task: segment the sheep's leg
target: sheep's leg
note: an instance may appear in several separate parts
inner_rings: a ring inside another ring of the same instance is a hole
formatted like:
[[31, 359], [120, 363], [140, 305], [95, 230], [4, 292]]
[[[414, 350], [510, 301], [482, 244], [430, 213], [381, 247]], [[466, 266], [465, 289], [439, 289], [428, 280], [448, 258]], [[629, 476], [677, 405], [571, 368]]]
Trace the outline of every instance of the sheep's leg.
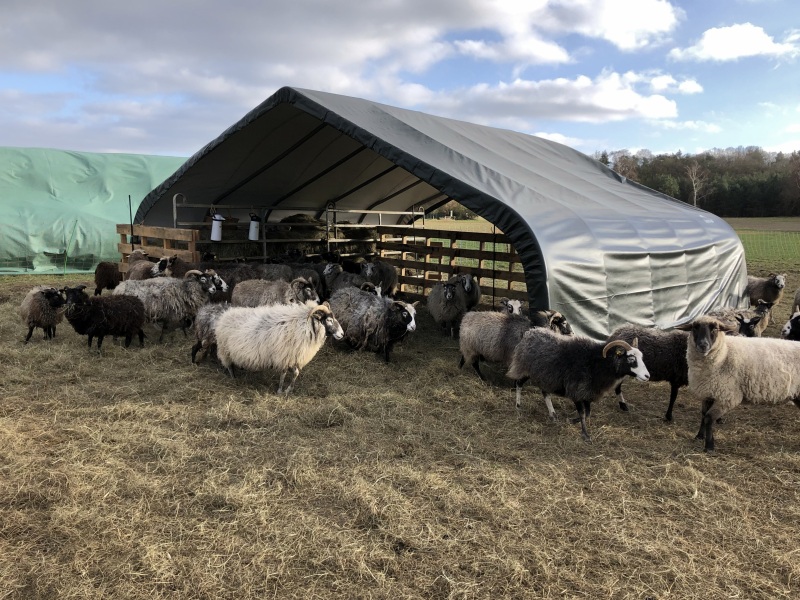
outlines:
[[473, 367], [476, 372], [481, 380], [485, 382], [486, 380], [482, 373], [481, 372], [479, 367], [479, 363], [480, 357], [477, 357], [473, 360], [472, 365]]
[[630, 411], [622, 393], [622, 381], [615, 387], [615, 392], [618, 401], [619, 407], [622, 411], [626, 412]]
[[557, 417], [549, 394], [543, 394], [543, 396], [551, 421], [555, 422], [557, 421]]
[[521, 405], [521, 401], [522, 385], [530, 379], [527, 376], [522, 378], [515, 381], [516, 395], [515, 405], [518, 410]]
[[235, 378], [235, 366], [232, 362], [231, 364], [225, 366], [231, 378]]
[[291, 380], [285, 390], [285, 394], [287, 397], [293, 388], [295, 382], [299, 375], [300, 369], [296, 366], [291, 368], [292, 374]]
[[673, 410], [676, 400], [679, 388], [677, 384], [671, 382], [671, 388], [669, 405], [666, 413], [663, 419], [671, 423], [673, 420]]
[[127, 348], [129, 347], [132, 341], [133, 336], [132, 332], [128, 332], [127, 334], [126, 332], [124, 347]]
[[195, 344], [194, 344], [191, 350], [191, 359], [193, 364], [196, 364], [196, 357], [197, 353], [200, 349], [202, 347], [202, 343], [203, 342], [199, 341]]
[[24, 343], [28, 343], [28, 342], [32, 336], [33, 331], [35, 327], [34, 326], [30, 326], [28, 332], [28, 333], [24, 341]]
[[713, 428], [714, 420], [708, 413], [704, 418], [705, 437], [704, 450], [707, 453], [713, 453], [715, 448], [713, 433]]
[[88, 348], [91, 349], [92, 345], [93, 338], [93, 334], [89, 333], [91, 334], [88, 334]]
[[103, 336], [98, 336], [97, 339], [97, 347], [98, 353], [101, 353], [101, 349], [103, 338]]
[[140, 345], [140, 347], [144, 347], [144, 341], [145, 335], [143, 329], [139, 329], [138, 334], [139, 341]]
[[714, 402], [714, 398], [705, 398], [702, 403], [701, 416], [701, 422], [699, 430], [696, 436], [696, 439], [705, 439], [706, 431], [705, 425], [705, 421], [706, 415]]
[[591, 438], [588, 432], [586, 424], [586, 409], [589, 403], [585, 403], [580, 401], [575, 401], [574, 403], [579, 415], [581, 424], [581, 435], [585, 442], [591, 443]]

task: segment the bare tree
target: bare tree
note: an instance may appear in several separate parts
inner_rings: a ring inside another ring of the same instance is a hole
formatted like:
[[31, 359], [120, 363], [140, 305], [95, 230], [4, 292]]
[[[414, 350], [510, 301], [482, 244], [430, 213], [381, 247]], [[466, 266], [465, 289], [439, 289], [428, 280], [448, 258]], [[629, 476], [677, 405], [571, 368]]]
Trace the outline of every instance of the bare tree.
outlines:
[[697, 207], [698, 202], [710, 194], [710, 190], [708, 187], [710, 177], [707, 171], [701, 166], [697, 160], [694, 160], [685, 167], [687, 175], [692, 187], [692, 202], [694, 207]]

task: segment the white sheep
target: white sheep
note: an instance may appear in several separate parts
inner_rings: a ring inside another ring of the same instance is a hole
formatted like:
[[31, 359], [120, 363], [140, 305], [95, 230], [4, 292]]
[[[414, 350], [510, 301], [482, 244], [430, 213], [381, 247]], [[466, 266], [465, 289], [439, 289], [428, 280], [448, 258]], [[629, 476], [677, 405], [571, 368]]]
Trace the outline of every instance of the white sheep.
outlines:
[[703, 439], [705, 452], [713, 452], [715, 447], [712, 424], [744, 401], [755, 403], [783, 403], [790, 400], [800, 407], [800, 345], [790, 341], [772, 338], [750, 338], [724, 335], [731, 328], [712, 317], [704, 316], [677, 328], [690, 332], [687, 355], [689, 391], [702, 401], [702, 417], [697, 439]]
[[[218, 359], [231, 376], [235, 377], [234, 366], [254, 371], [273, 369], [281, 372], [277, 394], [289, 394], [300, 371], [319, 352], [328, 334], [340, 340], [345, 334], [326, 303], [321, 305], [290, 304], [254, 307], [232, 307], [219, 316], [215, 329]], [[284, 391], [285, 376], [291, 372], [292, 377]]]

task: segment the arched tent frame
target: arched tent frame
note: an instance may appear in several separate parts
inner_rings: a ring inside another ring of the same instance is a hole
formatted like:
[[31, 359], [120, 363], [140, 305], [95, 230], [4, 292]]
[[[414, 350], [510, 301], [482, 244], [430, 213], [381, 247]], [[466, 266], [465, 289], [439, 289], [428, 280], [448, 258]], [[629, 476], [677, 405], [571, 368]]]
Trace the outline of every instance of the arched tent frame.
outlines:
[[[319, 216], [331, 202], [339, 208], [396, 211], [433, 208], [453, 199], [494, 224], [509, 238], [523, 263], [530, 307], [552, 307], [566, 314], [580, 332], [600, 339], [623, 321], [668, 327], [716, 307], [737, 305], [746, 281], [744, 254], [739, 238], [723, 220], [623, 178], [599, 162], [563, 145], [533, 136], [440, 117], [335, 94], [285, 87], [278, 91], [190, 158], [179, 170], [144, 198], [134, 218], [139, 224], [166, 225], [172, 221], [172, 197], [182, 193], [191, 204], [241, 206], [243, 215], [260, 208], [271, 221], [302, 210]], [[376, 222], [373, 214], [361, 215], [360, 223]], [[197, 209], [196, 220], [203, 219], [202, 209]]]

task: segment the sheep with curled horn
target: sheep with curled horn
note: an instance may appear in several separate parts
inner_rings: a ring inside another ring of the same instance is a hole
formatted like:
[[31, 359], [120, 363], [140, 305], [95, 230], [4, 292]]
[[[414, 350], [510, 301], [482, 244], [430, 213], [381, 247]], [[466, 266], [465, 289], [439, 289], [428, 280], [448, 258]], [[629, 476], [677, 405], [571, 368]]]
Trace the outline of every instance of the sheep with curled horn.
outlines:
[[516, 382], [518, 398], [523, 384], [528, 381], [541, 390], [551, 419], [555, 420], [556, 416], [550, 398], [553, 394], [573, 400], [581, 426], [581, 435], [585, 441], [592, 442], [587, 427], [592, 402], [598, 400], [627, 375], [646, 382], [650, 377], [636, 339], [632, 345], [620, 339], [609, 342], [598, 342], [582, 336], [564, 336], [544, 328], [532, 328], [526, 332], [515, 349], [507, 376]]
[[258, 280], [249, 280], [239, 283], [234, 289], [231, 296], [231, 305], [236, 306], [247, 306], [251, 307], [276, 304], [289, 304], [296, 303], [303, 304], [307, 302], [318, 304], [320, 300], [314, 285], [303, 278], [297, 278], [289, 282], [278, 280], [274, 281]]

